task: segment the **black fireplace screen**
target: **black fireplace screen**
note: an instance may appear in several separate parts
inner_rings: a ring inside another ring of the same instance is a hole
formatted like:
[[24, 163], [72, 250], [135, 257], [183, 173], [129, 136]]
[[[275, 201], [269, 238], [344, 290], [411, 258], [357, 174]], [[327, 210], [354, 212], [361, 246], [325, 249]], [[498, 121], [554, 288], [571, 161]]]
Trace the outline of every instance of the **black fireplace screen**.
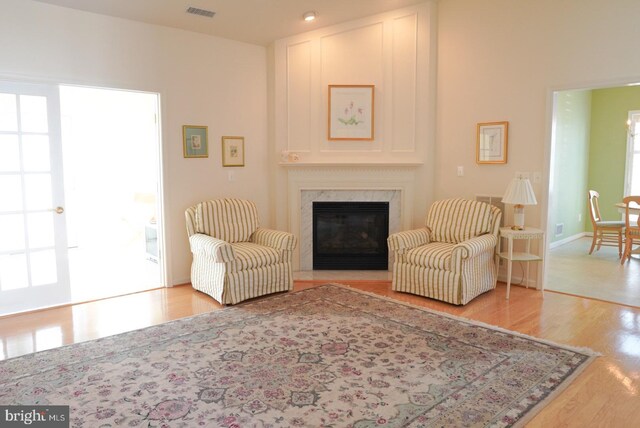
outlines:
[[388, 270], [388, 254], [387, 243], [389, 219], [389, 202], [313, 202], [313, 268], [319, 270], [333, 269], [338, 270]]

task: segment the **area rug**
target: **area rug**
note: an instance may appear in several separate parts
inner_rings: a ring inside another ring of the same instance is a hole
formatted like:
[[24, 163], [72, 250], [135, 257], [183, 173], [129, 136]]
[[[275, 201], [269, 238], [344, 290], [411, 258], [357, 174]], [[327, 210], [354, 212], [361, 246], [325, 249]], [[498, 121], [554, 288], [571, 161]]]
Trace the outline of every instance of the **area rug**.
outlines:
[[595, 356], [590, 350], [569, 348], [430, 311], [333, 284], [264, 298], [213, 312], [123, 334], [11, 359], [0, 363], [0, 405], [70, 405], [71, 426], [218, 427], [444, 427], [521, 425], [576, 376]]

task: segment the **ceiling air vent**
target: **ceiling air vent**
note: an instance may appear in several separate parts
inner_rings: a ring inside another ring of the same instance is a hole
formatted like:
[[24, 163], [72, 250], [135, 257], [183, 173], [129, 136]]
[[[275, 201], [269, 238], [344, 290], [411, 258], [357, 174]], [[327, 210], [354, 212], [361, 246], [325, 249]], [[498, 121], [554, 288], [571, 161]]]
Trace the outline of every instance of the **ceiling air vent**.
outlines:
[[188, 13], [192, 14], [206, 17], [211, 18], [215, 15], [215, 12], [203, 9], [193, 7], [189, 7], [186, 11]]

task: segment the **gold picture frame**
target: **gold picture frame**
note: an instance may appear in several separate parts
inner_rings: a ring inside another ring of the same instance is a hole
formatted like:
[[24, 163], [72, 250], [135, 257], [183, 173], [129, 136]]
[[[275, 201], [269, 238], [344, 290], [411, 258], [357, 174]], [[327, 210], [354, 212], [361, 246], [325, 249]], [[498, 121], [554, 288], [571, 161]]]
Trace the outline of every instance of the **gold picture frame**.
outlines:
[[208, 158], [208, 126], [184, 125], [183, 128], [183, 154], [185, 158]]
[[328, 140], [374, 140], [374, 129], [375, 85], [328, 85]]
[[222, 136], [222, 163], [223, 167], [245, 167], [244, 141], [244, 137], [236, 136]]
[[493, 122], [477, 123], [477, 129], [476, 164], [506, 164], [508, 152], [508, 121], [502, 121], [500, 122]]

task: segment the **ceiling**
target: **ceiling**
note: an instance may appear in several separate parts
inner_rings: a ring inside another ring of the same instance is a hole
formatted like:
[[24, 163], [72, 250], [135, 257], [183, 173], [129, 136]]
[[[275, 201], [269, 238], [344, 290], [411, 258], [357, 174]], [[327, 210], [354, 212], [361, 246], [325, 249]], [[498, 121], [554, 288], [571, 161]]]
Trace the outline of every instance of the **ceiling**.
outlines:
[[[34, 0], [41, 2], [126, 19], [187, 30], [265, 46], [278, 39], [335, 24], [425, 2], [427, 0], [90, 0]], [[185, 13], [188, 6], [213, 11], [217, 14], [212, 19]], [[303, 20], [302, 15], [308, 11], [317, 11], [317, 19], [310, 23]]]

